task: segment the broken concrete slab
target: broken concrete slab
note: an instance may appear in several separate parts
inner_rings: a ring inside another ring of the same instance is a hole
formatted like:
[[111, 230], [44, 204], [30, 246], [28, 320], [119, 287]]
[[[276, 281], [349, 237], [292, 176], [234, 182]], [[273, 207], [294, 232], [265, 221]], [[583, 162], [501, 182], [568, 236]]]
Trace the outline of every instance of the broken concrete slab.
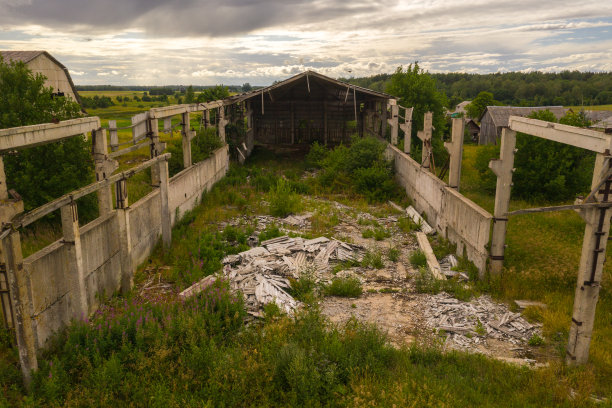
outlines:
[[418, 243], [426, 258], [428, 268], [432, 274], [436, 279], [443, 280], [447, 278], [445, 276], [441, 271], [440, 265], [437, 260], [434, 254], [430, 244], [427, 237], [424, 232], [416, 232], [416, 236]]
[[547, 305], [541, 302], [536, 301], [524, 300], [515, 300], [514, 302], [521, 310], [526, 308], [529, 307], [537, 307], [545, 309], [547, 308]]
[[198, 282], [179, 293], [179, 298], [184, 300], [196, 295], [200, 293], [212, 285], [216, 282], [216, 277], [213, 275], [209, 275]]
[[406, 213], [412, 220], [415, 224], [419, 225], [420, 230], [426, 234], [431, 235], [435, 233], [435, 231], [415, 209], [411, 206], [406, 208]]

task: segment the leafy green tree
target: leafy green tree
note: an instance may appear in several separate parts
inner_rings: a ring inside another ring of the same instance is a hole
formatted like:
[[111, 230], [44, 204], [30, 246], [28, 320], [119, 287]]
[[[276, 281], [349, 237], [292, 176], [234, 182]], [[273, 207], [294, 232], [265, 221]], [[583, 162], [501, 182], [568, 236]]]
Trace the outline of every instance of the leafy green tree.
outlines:
[[230, 96], [228, 88], [222, 85], [218, 85], [211, 88], [205, 88], [202, 92], [198, 94], [197, 100], [200, 104], [202, 102], [207, 102], [224, 99]]
[[[517, 132], [517, 152], [515, 158], [516, 171], [513, 176], [513, 183], [512, 196], [531, 201], [561, 201], [573, 199], [575, 195], [589, 191], [595, 156], [593, 152], [564, 144]], [[488, 168], [488, 164], [490, 159], [499, 157], [499, 145], [495, 146], [480, 146], [476, 159], [475, 166], [481, 175], [482, 187], [491, 192], [495, 191], [496, 178]], [[590, 124], [583, 114], [570, 112], [561, 118], [559, 122], [568, 125], [587, 128]], [[531, 113], [530, 117], [551, 122], [557, 122], [556, 117], [548, 110]]]
[[436, 162], [441, 163], [446, 159], [447, 153], [443, 147], [442, 137], [447, 126], [445, 114], [445, 108], [448, 104], [446, 95], [437, 88], [436, 81], [431, 75], [419, 67], [418, 62], [409, 65], [405, 70], [400, 66], [391, 77], [386, 88], [387, 93], [399, 97], [401, 105], [414, 108], [412, 119], [413, 123], [412, 129], [413, 155], [420, 161], [421, 142], [416, 138], [416, 132], [423, 129], [424, 121], [424, 114], [429, 111], [433, 113], [434, 136], [432, 142]]
[[247, 82], [242, 85], [242, 91], [244, 92], [248, 92], [252, 90], [252, 86]]
[[[90, 144], [82, 137], [77, 136], [53, 143], [21, 150], [3, 157], [8, 186], [15, 189], [23, 198], [26, 211], [30, 210], [93, 181], [93, 165], [90, 153]], [[39, 73], [35, 75], [21, 62], [4, 62], [0, 56], [0, 128], [15, 127], [69, 119], [80, 116], [80, 106], [66, 97], [53, 96], [53, 90], [44, 86], [45, 77]], [[95, 196], [80, 203], [81, 214], [86, 218], [95, 212]]]
[[487, 106], [493, 106], [502, 104], [494, 99], [494, 95], [490, 92], [482, 91], [472, 101], [472, 102], [465, 107], [466, 112], [468, 117], [478, 120], [481, 116], [485, 110]]
[[192, 85], [190, 85], [187, 89], [185, 95], [185, 103], [191, 103], [195, 102], [195, 95], [194, 90]]

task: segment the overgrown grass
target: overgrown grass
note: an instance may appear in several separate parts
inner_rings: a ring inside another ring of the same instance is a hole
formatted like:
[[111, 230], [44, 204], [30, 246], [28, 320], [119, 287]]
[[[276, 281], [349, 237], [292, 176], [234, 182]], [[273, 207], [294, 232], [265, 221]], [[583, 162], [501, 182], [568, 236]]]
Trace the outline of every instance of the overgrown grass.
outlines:
[[277, 181], [276, 186], [270, 190], [269, 196], [270, 214], [279, 217], [285, 217], [291, 214], [298, 213], [302, 207], [300, 197], [295, 192], [288, 181], [283, 178], [279, 178]]
[[410, 254], [409, 259], [410, 262], [413, 266], [418, 267], [422, 267], [426, 265], [426, 257], [423, 251], [420, 250], [416, 250]]
[[436, 294], [443, 291], [448, 293], [460, 300], [468, 301], [473, 297], [478, 295], [478, 293], [473, 286], [463, 283], [454, 278], [439, 280], [435, 278], [427, 268], [422, 266], [419, 269], [414, 279], [415, 290], [419, 293], [425, 293]]
[[361, 262], [362, 266], [368, 268], [383, 269], [384, 265], [382, 254], [381, 252], [376, 250], [372, 251], [369, 250], [365, 253]]
[[[570, 211], [515, 216], [510, 218], [506, 238], [505, 269], [500, 279], [491, 279], [489, 289], [494, 296], [505, 300], [524, 299], [541, 301], [548, 306], [541, 314], [544, 336], [553, 341], [551, 347], [559, 351], [559, 358], [564, 358], [567, 341], [585, 225], [579, 215]], [[582, 370], [592, 376], [595, 386], [594, 390], [603, 395], [610, 395], [609, 385], [612, 380], [612, 327], [609, 323], [612, 319], [612, 296], [609, 289], [612, 279], [612, 268], [609, 261], [604, 266], [604, 270], [590, 350], [590, 363]], [[485, 193], [479, 188], [480, 180], [478, 173], [474, 169], [474, 161], [481, 146], [464, 146], [462, 170], [461, 192], [488, 211], [493, 212], [494, 195]], [[546, 202], [529, 202], [518, 200], [511, 200], [510, 210], [540, 206], [551, 205]], [[606, 256], [609, 260], [612, 255], [612, 248], [608, 245]], [[573, 197], [568, 197], [568, 203], [573, 203]]]

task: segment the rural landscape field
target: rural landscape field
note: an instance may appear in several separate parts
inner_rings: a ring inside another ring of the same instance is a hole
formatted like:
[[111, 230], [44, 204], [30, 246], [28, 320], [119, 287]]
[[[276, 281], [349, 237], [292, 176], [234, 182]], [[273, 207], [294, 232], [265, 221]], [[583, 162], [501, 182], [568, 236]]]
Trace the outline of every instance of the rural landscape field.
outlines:
[[[260, 1], [215, 5], [202, 1], [150, 4], [87, 1], [80, 5], [35, 0], [0, 4], [0, 407], [177, 407], [612, 407], [612, 249], [608, 247], [612, 209], [612, 107], [611, 6], [588, 0], [579, 13], [571, 3], [524, 4], [463, 1], [456, 5], [409, 1], [345, 4], [306, 2], [290, 6]], [[486, 16], [467, 11], [489, 8]]]

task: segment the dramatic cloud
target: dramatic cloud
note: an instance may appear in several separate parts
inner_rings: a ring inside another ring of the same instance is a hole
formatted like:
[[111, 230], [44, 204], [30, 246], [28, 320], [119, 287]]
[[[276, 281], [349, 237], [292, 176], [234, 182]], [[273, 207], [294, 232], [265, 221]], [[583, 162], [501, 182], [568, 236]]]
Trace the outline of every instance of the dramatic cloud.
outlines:
[[467, 0], [451, 2], [438, 0], [356, 0], [351, 2], [335, 0], [289, 0], [280, 2], [269, 0], [228, 0], [221, 2], [206, 0], [0, 0], [0, 49], [46, 49], [73, 71], [76, 83], [147, 84], [240, 84], [246, 82], [262, 86], [310, 68], [330, 76], [361, 76], [393, 71], [397, 66], [419, 60], [422, 66], [432, 71], [496, 72], [512, 70], [531, 70], [556, 71], [566, 69], [612, 71], [612, 2], [585, 0], [578, 6], [575, 1], [563, 0], [497, 0]]

